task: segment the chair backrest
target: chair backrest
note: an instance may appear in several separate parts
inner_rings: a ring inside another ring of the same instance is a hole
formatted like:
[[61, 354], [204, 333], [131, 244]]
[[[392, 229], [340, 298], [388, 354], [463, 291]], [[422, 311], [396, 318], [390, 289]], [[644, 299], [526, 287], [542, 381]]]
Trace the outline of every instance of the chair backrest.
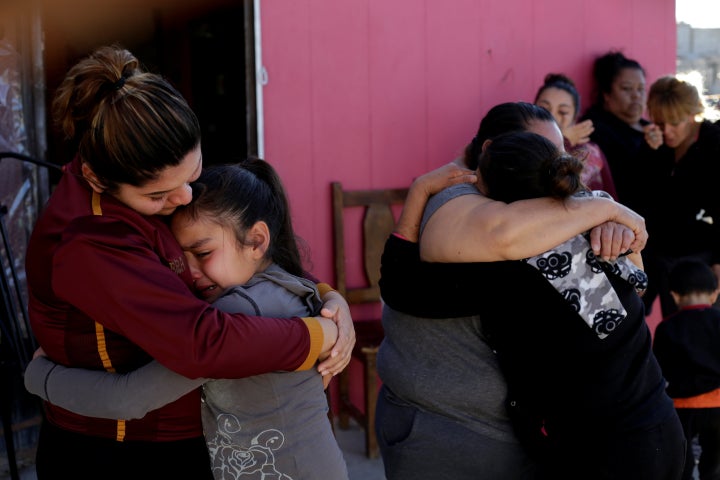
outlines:
[[[395, 223], [393, 205], [403, 205], [408, 192], [408, 188], [361, 190], [343, 190], [341, 182], [332, 182], [332, 191], [334, 250], [334, 265], [336, 277], [336, 288], [346, 299], [349, 304], [380, 302], [380, 291], [379, 287], [381, 256], [388, 236], [392, 233]], [[347, 286], [346, 266], [345, 221], [346, 208], [361, 207], [362, 253], [363, 272], [366, 281], [365, 285], [351, 288]]]

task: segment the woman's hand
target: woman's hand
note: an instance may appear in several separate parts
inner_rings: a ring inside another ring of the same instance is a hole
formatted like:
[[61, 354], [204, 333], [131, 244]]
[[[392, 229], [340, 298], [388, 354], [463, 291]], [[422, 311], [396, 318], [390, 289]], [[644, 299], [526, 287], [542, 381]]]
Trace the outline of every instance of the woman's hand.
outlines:
[[453, 185], [464, 183], [477, 183], [477, 175], [471, 170], [460, 166], [456, 163], [451, 162], [416, 178], [409, 189], [404, 205], [396, 226], [395, 232], [404, 238], [412, 242], [417, 242], [424, 209], [429, 197]]
[[645, 141], [652, 149], [657, 150], [663, 143], [663, 135], [662, 131], [659, 126], [653, 123], [654, 124], [649, 124], [643, 127]]
[[332, 320], [335, 323], [337, 331], [337, 340], [332, 347], [327, 358], [318, 365], [318, 371], [323, 375], [330, 374], [334, 376], [338, 374], [349, 364], [353, 348], [355, 344], [355, 332], [349, 306], [343, 297], [336, 291], [329, 291], [323, 297], [324, 303], [321, 313], [322, 317]]
[[593, 251], [597, 257], [607, 261], [614, 261], [621, 255], [632, 249], [630, 248], [635, 239], [635, 235], [631, 229], [624, 225], [613, 222], [607, 222], [593, 228], [590, 233], [590, 241]]
[[606, 222], [592, 229], [590, 235], [590, 242], [595, 255], [606, 260], [614, 260], [621, 254], [625, 253], [629, 250], [636, 253], [640, 253], [644, 249], [648, 239], [648, 235], [644, 218], [622, 204], [616, 203], [618, 210], [613, 221]]
[[562, 130], [563, 135], [570, 143], [573, 146], [586, 143], [590, 141], [590, 136], [594, 130], [592, 120], [588, 119], [570, 126]]
[[477, 182], [477, 177], [475, 172], [469, 169], [460, 166], [453, 161], [418, 177], [414, 180], [410, 188], [412, 190], [419, 190], [426, 199], [450, 186], [462, 183], [473, 183]]

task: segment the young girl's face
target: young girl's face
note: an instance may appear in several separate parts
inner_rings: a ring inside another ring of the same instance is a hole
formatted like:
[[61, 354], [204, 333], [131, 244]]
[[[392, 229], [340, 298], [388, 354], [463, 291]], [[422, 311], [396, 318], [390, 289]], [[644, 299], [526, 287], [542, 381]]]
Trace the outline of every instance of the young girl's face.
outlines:
[[213, 303], [227, 288], [245, 284], [260, 268], [262, 256], [253, 245], [239, 245], [234, 231], [215, 222], [203, 219], [192, 219], [185, 213], [180, 211], [173, 216], [171, 226], [173, 233], [184, 251], [191, 272], [197, 296]]
[[572, 95], [566, 91], [555, 87], [548, 87], [537, 97], [536, 105], [540, 106], [548, 110], [556, 120], [561, 129], [565, 129], [571, 126], [575, 123], [575, 119], [576, 113]]

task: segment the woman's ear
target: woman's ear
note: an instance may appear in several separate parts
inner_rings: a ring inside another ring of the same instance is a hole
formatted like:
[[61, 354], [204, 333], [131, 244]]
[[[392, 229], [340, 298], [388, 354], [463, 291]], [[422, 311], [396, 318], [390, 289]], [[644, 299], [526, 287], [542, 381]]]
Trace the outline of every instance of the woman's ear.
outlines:
[[246, 243], [250, 245], [253, 249], [252, 254], [254, 258], [259, 259], [263, 258], [268, 250], [270, 245], [270, 234], [268, 226], [264, 221], [257, 221], [246, 234]]
[[108, 187], [104, 186], [92, 169], [86, 162], [82, 162], [81, 169], [82, 175], [86, 180], [94, 191], [99, 194], [102, 194]]
[[492, 143], [492, 140], [490, 139], [486, 139], [483, 143], [481, 147], [481, 152], [485, 152], [486, 148]]

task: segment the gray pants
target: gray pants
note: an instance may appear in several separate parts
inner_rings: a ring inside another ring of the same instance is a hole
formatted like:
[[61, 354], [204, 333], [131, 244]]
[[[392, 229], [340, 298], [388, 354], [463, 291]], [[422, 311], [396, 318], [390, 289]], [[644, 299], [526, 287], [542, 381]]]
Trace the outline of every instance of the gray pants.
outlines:
[[383, 385], [378, 398], [376, 417], [377, 435], [387, 480], [528, 480], [534, 477], [534, 467], [518, 443], [511, 443], [499, 441], [470, 430], [456, 421], [446, 417], [421, 410], [397, 399], [387, 387]]

